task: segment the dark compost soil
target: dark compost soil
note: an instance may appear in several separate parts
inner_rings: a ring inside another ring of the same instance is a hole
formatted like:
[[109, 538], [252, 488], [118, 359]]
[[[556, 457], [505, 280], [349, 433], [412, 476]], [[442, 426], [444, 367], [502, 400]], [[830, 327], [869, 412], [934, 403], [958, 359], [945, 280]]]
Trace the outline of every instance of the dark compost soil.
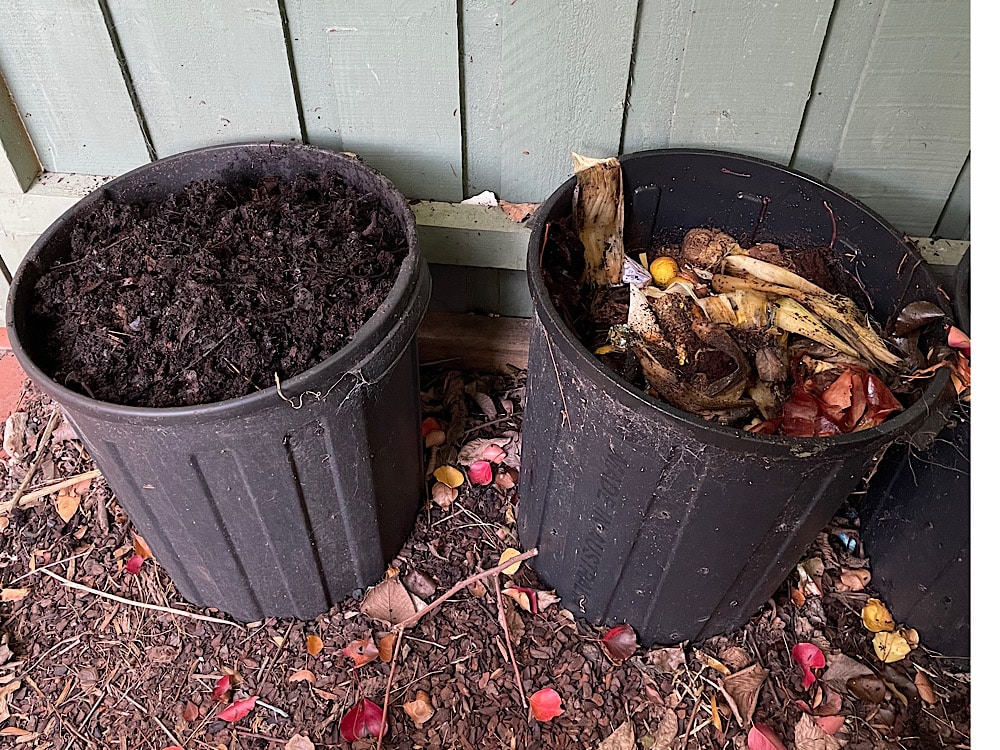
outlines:
[[165, 200], [141, 206], [105, 202], [78, 223], [72, 234], [70, 257], [39, 280], [33, 311], [47, 346], [39, 364], [56, 381], [100, 400], [135, 406], [164, 407], [200, 404], [242, 396], [303, 372], [341, 349], [387, 297], [407, 251], [403, 229], [376, 197], [346, 185], [336, 176], [323, 174], [290, 180], [264, 179], [258, 184], [225, 185], [212, 181], [195, 182]]

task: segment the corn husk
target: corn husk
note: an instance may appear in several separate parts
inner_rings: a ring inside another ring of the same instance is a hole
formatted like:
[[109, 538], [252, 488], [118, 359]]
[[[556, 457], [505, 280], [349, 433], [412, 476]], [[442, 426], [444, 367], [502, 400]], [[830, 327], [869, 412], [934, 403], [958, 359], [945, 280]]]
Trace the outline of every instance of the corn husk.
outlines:
[[727, 256], [724, 263], [726, 269], [734, 268], [740, 271], [751, 275], [765, 282], [776, 285], [796, 289], [807, 294], [823, 296], [831, 296], [826, 290], [785, 268], [758, 259], [748, 255]]
[[881, 337], [870, 328], [862, 313], [850, 299], [843, 297], [835, 297], [825, 298], [817, 296], [809, 296], [802, 302], [821, 318], [842, 337], [852, 345], [863, 358], [874, 364], [896, 368], [904, 361], [890, 351]]
[[780, 297], [773, 303], [774, 325], [779, 328], [790, 333], [795, 333], [854, 357], [859, 356], [858, 352], [831, 332], [813, 313], [794, 300], [788, 297]]
[[696, 299], [696, 303], [709, 320], [715, 323], [720, 323], [732, 326], [738, 326], [738, 318], [737, 313], [729, 299], [726, 295], [716, 295], [700, 299]]
[[624, 219], [624, 205], [620, 164], [616, 158], [595, 159], [572, 153], [574, 172], [577, 178], [577, 190], [574, 196], [574, 219], [584, 250], [585, 267], [582, 282], [592, 286], [608, 286], [621, 284], [625, 256], [623, 239]]
[[655, 346], [666, 346], [666, 341], [655, 314], [642, 289], [634, 285], [629, 285], [630, 299], [628, 317], [628, 324], [632, 331], [644, 341]]
[[712, 289], [718, 293], [725, 293], [741, 291], [753, 291], [774, 296], [784, 296], [796, 299], [802, 298], [803, 294], [800, 290], [789, 287], [772, 284], [751, 277], [747, 278], [717, 274], [712, 277]]
[[742, 329], [766, 328], [769, 324], [769, 305], [767, 297], [764, 293], [750, 290], [740, 290], [721, 295], [729, 300], [731, 306], [736, 310], [736, 327]]

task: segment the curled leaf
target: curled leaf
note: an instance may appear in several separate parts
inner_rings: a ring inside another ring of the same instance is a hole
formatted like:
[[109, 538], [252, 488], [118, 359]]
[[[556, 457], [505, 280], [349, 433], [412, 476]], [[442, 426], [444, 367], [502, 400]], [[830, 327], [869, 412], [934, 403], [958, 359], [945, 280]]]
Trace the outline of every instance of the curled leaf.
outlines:
[[352, 659], [357, 667], [359, 667], [379, 659], [379, 649], [375, 644], [372, 638], [368, 638], [355, 640], [348, 644], [341, 652], [344, 657]]
[[842, 728], [845, 722], [845, 717], [838, 715], [833, 715], [829, 716], [817, 716], [813, 718], [815, 722], [827, 735], [834, 735]]
[[306, 640], [307, 652], [312, 656], [318, 656], [323, 648], [323, 639], [314, 634], [308, 635]]
[[451, 488], [456, 488], [460, 486], [464, 483], [464, 477], [459, 470], [451, 466], [446, 465], [436, 469], [433, 474], [437, 480]]
[[767, 724], [755, 724], [749, 731], [747, 739], [747, 744], [748, 750], [786, 750], [785, 746], [781, 740], [774, 731]]
[[229, 706], [216, 717], [221, 720], [232, 723], [236, 722], [248, 715], [256, 705], [257, 699], [256, 695], [237, 701], [236, 701]]
[[521, 608], [534, 614], [538, 613], [538, 605], [536, 592], [533, 589], [525, 587], [514, 586], [503, 589], [502, 593], [515, 601]]
[[723, 677], [722, 682], [723, 694], [733, 711], [740, 726], [744, 726], [751, 721], [756, 707], [760, 692], [769, 672], [759, 664], [754, 664], [734, 674]]
[[150, 548], [142, 536], [133, 532], [133, 546], [135, 554], [139, 555], [144, 559], [148, 559], [154, 556]]
[[863, 591], [871, 581], [871, 572], [865, 569], [849, 569], [842, 569], [840, 581], [837, 585], [837, 589], [843, 591]]
[[922, 700], [931, 705], [937, 703], [938, 698], [930, 680], [924, 672], [919, 671], [914, 679], [914, 683]]
[[432, 502], [446, 511], [458, 497], [458, 490], [442, 482], [438, 481], [434, 485], [431, 492], [432, 496]]
[[232, 680], [231, 676], [227, 674], [220, 678], [217, 682], [215, 687], [212, 692], [212, 699], [218, 702], [222, 702], [226, 700], [228, 695], [232, 688]]
[[873, 639], [873, 643], [876, 654], [880, 660], [886, 663], [892, 663], [903, 659], [910, 653], [911, 647], [904, 637], [894, 632], [883, 632], [876, 633]]
[[534, 717], [540, 722], [547, 722], [564, 712], [561, 706], [561, 698], [557, 692], [551, 688], [544, 688], [532, 694], [529, 699], [530, 708]]
[[971, 359], [971, 341], [969, 336], [956, 327], [952, 326], [948, 328], [948, 345], [952, 348], [961, 351], [967, 358]]
[[638, 647], [635, 631], [628, 623], [611, 628], [601, 639], [601, 647], [613, 664], [619, 665], [632, 656]]
[[479, 485], [487, 485], [491, 483], [493, 479], [492, 467], [489, 461], [483, 460], [471, 465], [468, 470], [469, 479], [472, 484]]
[[421, 429], [422, 437], [426, 438], [431, 433], [437, 431], [442, 431], [442, 426], [436, 419], [429, 417], [423, 420], [421, 424]]
[[382, 708], [366, 698], [361, 698], [341, 719], [339, 725], [340, 732], [343, 739], [348, 742], [353, 742], [366, 737], [378, 737], [388, 731], [388, 722], [384, 720]]
[[[502, 564], [508, 560], [521, 554], [521, 552], [515, 548], [507, 547], [501, 554], [499, 560], [499, 564]], [[517, 562], [508, 567], [503, 569], [503, 574], [510, 576], [514, 575], [520, 567], [521, 562]]]
[[895, 629], [895, 623], [890, 612], [880, 600], [873, 598], [869, 598], [866, 605], [863, 607], [861, 615], [865, 628], [872, 632], [876, 633], [886, 631], [890, 631]]
[[297, 733], [290, 737], [283, 750], [315, 750], [315, 745], [307, 736]]
[[200, 711], [199, 707], [190, 701], [187, 701], [182, 712], [183, 719], [189, 723], [192, 723], [198, 719], [200, 715]]
[[395, 646], [396, 634], [394, 633], [389, 633], [379, 639], [378, 646], [378, 657], [380, 661], [387, 663], [391, 661], [393, 651]]
[[305, 669], [300, 669], [289, 676], [288, 681], [290, 683], [296, 683], [301, 681], [305, 681], [315, 685], [316, 680], [316, 676], [311, 670]]
[[816, 677], [811, 670], [815, 668], [821, 668], [826, 666], [826, 661], [825, 656], [822, 650], [813, 644], [809, 643], [797, 643], [792, 650], [792, 656], [802, 671], [802, 675], [803, 689], [807, 689], [815, 682]]
[[414, 722], [417, 727], [421, 727], [425, 723], [433, 716], [434, 710], [430, 700], [430, 696], [424, 690], [418, 690], [416, 694], [415, 700], [403, 704], [403, 708], [405, 712]]
[[425, 443], [425, 447], [429, 448], [438, 447], [444, 444], [446, 440], [446, 433], [442, 430], [434, 430], [426, 435], [424, 439]]
[[144, 562], [144, 558], [138, 554], [133, 554], [125, 564], [125, 571], [130, 574], [137, 575]]

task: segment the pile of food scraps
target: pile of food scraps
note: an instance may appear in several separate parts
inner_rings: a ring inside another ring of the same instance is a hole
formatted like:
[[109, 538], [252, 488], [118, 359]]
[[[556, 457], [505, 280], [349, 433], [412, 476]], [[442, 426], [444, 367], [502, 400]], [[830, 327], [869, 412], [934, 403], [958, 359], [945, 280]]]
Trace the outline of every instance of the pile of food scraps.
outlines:
[[942, 367], [950, 368], [956, 393], [970, 399], [969, 338], [951, 324], [945, 311], [932, 301], [915, 301], [904, 307], [884, 332], [838, 282], [839, 270], [833, 247], [785, 247], [767, 241], [744, 246], [718, 227], [689, 228], [680, 244], [661, 244], [630, 256], [624, 248], [624, 204], [619, 160], [597, 160], [573, 155], [578, 184], [572, 218], [560, 226], [549, 226], [550, 259], [543, 268], [557, 309], [600, 359], [627, 380], [673, 406], [715, 422], [763, 434], [816, 437], [857, 432], [883, 423], [918, 395], [921, 381]]

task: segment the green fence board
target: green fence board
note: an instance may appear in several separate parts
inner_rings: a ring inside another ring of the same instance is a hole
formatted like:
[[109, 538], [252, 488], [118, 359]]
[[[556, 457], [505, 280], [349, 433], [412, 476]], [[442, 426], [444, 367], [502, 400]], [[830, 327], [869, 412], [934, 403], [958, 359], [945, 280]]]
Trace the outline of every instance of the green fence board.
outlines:
[[967, 158], [942, 213], [934, 232], [934, 236], [950, 239], [971, 240], [971, 158]]
[[501, 157], [502, 135], [501, 98], [503, 76], [499, 62], [501, 55], [503, 8], [510, 0], [461, 0], [461, 55], [460, 62], [463, 85], [463, 109], [466, 198], [488, 189], [499, 194], [501, 187]]

